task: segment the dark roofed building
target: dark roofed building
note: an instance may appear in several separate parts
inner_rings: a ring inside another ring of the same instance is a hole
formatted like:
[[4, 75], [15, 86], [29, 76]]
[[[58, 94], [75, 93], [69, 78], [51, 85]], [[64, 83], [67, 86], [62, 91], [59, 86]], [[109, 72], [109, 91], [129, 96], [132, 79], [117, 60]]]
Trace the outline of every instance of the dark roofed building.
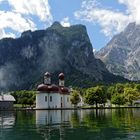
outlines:
[[12, 95], [2, 94], [0, 96], [0, 110], [11, 109], [13, 108], [13, 104], [15, 100], [15, 99]]
[[70, 91], [68, 87], [65, 87], [64, 82], [64, 74], [62, 73], [60, 73], [58, 77], [59, 83], [59, 85], [51, 84], [51, 74], [48, 72], [47, 71], [44, 75], [44, 83], [43, 83], [39, 85], [38, 84], [37, 91], [38, 91], [36, 95], [36, 108], [39, 109], [44, 109], [65, 108], [71, 108], [70, 95]]

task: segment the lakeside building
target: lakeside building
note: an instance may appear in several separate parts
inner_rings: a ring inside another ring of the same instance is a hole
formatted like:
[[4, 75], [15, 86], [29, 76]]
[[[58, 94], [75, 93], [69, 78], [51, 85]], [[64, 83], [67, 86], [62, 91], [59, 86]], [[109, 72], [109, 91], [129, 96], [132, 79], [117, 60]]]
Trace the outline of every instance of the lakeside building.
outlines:
[[1, 110], [6, 109], [12, 109], [13, 108], [13, 104], [15, 100], [15, 99], [12, 95], [2, 94], [0, 96], [0, 108]]
[[36, 109], [62, 109], [71, 108], [72, 104], [71, 106], [70, 97], [70, 92], [69, 88], [64, 86], [64, 74], [62, 73], [60, 73], [58, 77], [59, 79], [59, 84], [58, 86], [54, 84], [51, 84], [51, 74], [48, 72], [47, 71], [44, 75], [44, 82], [42, 84], [38, 85], [37, 89], [36, 100]]

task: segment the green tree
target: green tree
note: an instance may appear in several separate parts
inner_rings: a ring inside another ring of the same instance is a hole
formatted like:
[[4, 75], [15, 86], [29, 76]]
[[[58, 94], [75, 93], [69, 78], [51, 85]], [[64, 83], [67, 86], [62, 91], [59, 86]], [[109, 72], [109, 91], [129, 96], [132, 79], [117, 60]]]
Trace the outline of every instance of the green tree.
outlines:
[[118, 106], [123, 105], [127, 102], [126, 101], [124, 94], [117, 93], [113, 95], [111, 99], [111, 103], [116, 105], [120, 105]]
[[139, 93], [140, 91], [140, 84], [136, 84], [135, 87], [135, 88]]
[[107, 93], [107, 99], [111, 100], [112, 95], [115, 93], [115, 87], [113, 86], [109, 86], [107, 89], [106, 95]]
[[139, 98], [139, 93], [136, 89], [130, 88], [125, 88], [125, 89], [124, 93], [128, 103], [130, 103], [132, 105], [134, 100], [140, 99]]
[[95, 104], [97, 108], [98, 103], [103, 104], [106, 102], [107, 98], [104, 87], [102, 86], [96, 86], [98, 87], [94, 87], [87, 89], [85, 97], [85, 102], [90, 105], [94, 105]]
[[96, 100], [94, 93], [95, 93], [95, 89], [93, 87], [88, 89], [87, 88], [86, 93], [84, 97], [85, 101], [84, 99], [85, 103], [86, 103], [90, 105], [94, 105], [95, 103], [95, 98]]
[[118, 83], [116, 85], [115, 91], [116, 89], [116, 93], [123, 93], [124, 91], [124, 84]]
[[24, 105], [30, 105], [30, 106], [34, 104], [35, 100], [36, 93], [34, 92], [36, 91], [30, 91], [22, 90], [20, 91], [16, 91], [11, 93], [11, 95], [13, 95], [16, 101], [15, 103], [21, 104]]
[[75, 106], [80, 102], [80, 98], [79, 94], [77, 90], [73, 90], [70, 98], [71, 103]]
[[97, 86], [96, 91], [97, 92], [99, 96], [99, 100], [98, 103], [101, 104], [105, 104], [107, 100], [106, 87], [104, 86]]

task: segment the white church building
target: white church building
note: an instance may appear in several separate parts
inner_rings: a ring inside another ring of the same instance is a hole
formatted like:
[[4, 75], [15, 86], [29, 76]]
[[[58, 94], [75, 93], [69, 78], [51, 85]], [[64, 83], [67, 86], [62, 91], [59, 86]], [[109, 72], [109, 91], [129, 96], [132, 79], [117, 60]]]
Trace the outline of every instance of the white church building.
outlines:
[[65, 87], [64, 84], [64, 74], [62, 73], [60, 73], [58, 77], [59, 79], [59, 84], [58, 86], [54, 84], [51, 84], [51, 74], [48, 72], [47, 71], [44, 75], [44, 82], [42, 84], [38, 85], [37, 89], [36, 100], [36, 109], [62, 109], [71, 108], [72, 104], [71, 106], [70, 96], [70, 92], [69, 88]]

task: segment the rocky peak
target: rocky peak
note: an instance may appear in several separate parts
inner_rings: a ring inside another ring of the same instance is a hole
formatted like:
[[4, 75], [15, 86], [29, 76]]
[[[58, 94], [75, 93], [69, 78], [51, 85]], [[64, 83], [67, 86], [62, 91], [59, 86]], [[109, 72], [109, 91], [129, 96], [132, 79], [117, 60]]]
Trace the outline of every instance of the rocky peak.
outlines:
[[130, 23], [124, 30], [124, 31], [117, 35], [113, 37], [111, 41], [103, 48], [98, 52], [96, 53], [96, 57], [101, 59], [106, 65], [107, 69], [111, 72], [117, 75], [123, 76], [131, 80], [136, 80], [134, 81], [140, 80], [140, 72], [139, 74], [140, 66], [140, 25], [138, 25], [135, 23]]
[[57, 21], [56, 21], [49, 27], [52, 29], [58, 29], [64, 27]]
[[21, 35], [21, 37], [27, 37], [31, 38], [32, 36], [32, 31], [30, 30], [26, 30], [28, 31], [24, 31]]

